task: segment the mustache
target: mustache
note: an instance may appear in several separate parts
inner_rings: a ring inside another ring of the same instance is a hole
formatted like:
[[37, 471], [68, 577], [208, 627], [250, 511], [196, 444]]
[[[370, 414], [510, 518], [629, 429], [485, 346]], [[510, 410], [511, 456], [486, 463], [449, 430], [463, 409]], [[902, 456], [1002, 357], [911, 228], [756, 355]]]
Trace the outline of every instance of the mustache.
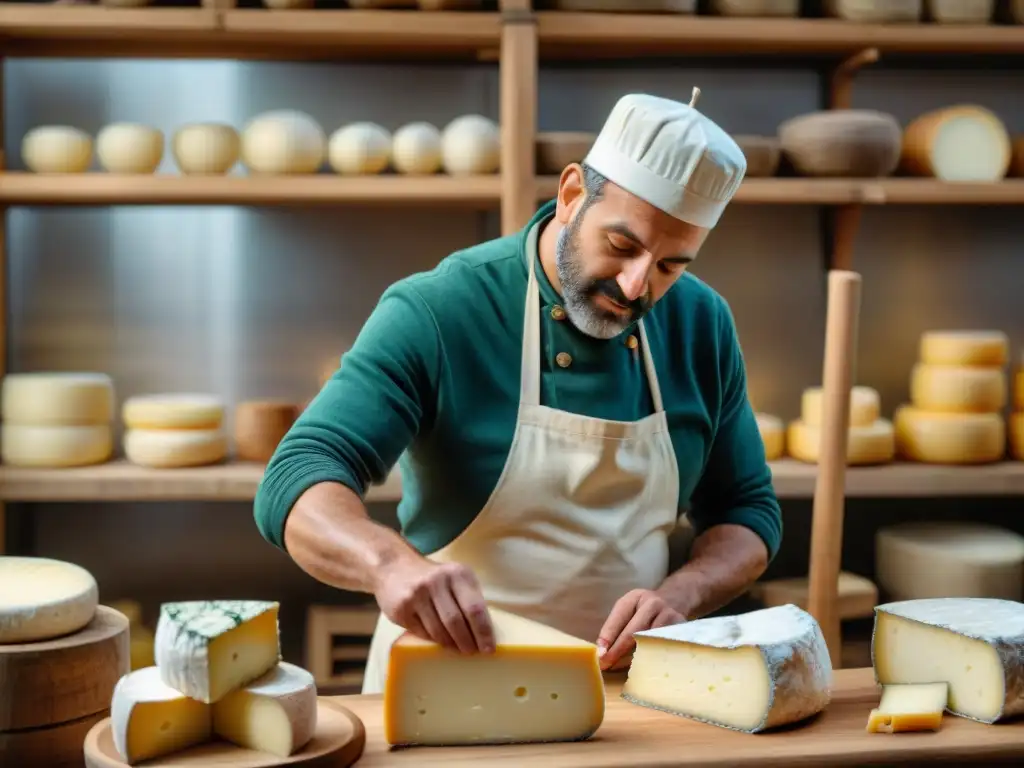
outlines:
[[623, 293], [617, 282], [613, 279], [602, 278], [592, 281], [588, 288], [587, 293], [592, 296], [599, 294], [603, 294], [618, 304], [629, 309], [635, 315], [645, 313], [651, 305], [648, 296], [643, 296], [631, 301]]

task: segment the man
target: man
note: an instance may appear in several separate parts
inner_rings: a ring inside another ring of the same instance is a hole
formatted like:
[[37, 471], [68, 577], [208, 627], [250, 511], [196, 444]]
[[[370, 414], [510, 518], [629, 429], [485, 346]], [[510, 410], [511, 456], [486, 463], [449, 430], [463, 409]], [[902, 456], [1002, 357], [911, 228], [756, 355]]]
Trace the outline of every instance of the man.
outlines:
[[[399, 281], [387, 289], [339, 369], [284, 438], [267, 469], [254, 505], [260, 532], [322, 583], [374, 595], [383, 613], [371, 646], [363, 692], [382, 691], [390, 646], [405, 630], [466, 652], [490, 652], [496, 643], [487, 603], [598, 643], [604, 669], [628, 662], [634, 632], [699, 617], [730, 602], [762, 574], [781, 542], [781, 518], [756, 421], [747, 397], [744, 363], [730, 309], [717, 293], [686, 271], [741, 181], [747, 164], [741, 150], [718, 126], [690, 106], [646, 95], [629, 95], [618, 101], [585, 161], [563, 170], [556, 199], [542, 207], [522, 232], [454, 253], [432, 270]], [[368, 485], [381, 483], [400, 459], [403, 487], [400, 534], [371, 520], [361, 499]], [[686, 506], [697, 533], [687, 564], [668, 575], [667, 538]]]

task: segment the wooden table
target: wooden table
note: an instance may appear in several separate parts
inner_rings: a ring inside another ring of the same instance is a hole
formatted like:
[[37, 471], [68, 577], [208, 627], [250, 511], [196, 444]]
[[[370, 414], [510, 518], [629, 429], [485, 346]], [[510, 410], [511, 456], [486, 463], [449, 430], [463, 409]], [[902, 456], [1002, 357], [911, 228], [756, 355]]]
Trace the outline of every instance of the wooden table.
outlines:
[[366, 749], [356, 768], [415, 766], [422, 768], [440, 768], [444, 766], [513, 766], [534, 765], [546, 768], [632, 768], [774, 766], [782, 768], [883, 765], [922, 765], [939, 762], [988, 766], [999, 760], [1024, 766], [1024, 721], [988, 726], [947, 714], [939, 733], [870, 734], [864, 730], [869, 712], [880, 697], [870, 669], [837, 670], [831, 706], [816, 719], [789, 729], [755, 735], [739, 733], [636, 706], [620, 698], [621, 681], [608, 681], [608, 704], [603, 725], [591, 740], [577, 743], [444, 748], [434, 747], [390, 749], [383, 739], [382, 695], [329, 697], [357, 715], [366, 726]]

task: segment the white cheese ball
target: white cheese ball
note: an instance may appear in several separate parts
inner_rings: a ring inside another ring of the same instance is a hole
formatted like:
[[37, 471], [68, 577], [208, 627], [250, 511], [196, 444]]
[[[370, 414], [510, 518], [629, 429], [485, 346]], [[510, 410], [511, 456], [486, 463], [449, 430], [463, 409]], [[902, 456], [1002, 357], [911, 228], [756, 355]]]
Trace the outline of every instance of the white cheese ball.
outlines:
[[87, 171], [92, 162], [93, 144], [91, 136], [76, 128], [68, 126], [39, 126], [29, 131], [23, 138], [21, 146], [22, 159], [29, 170], [38, 173], [81, 173]]
[[248, 123], [241, 134], [241, 155], [243, 163], [254, 173], [272, 175], [317, 173], [326, 156], [326, 136], [319, 123], [306, 113], [294, 110], [274, 110], [259, 115]]
[[395, 132], [392, 142], [392, 164], [399, 173], [409, 175], [424, 175], [437, 173], [442, 168], [441, 133], [435, 126], [426, 122], [413, 122], [403, 126]]
[[498, 172], [500, 165], [500, 128], [494, 121], [481, 115], [471, 114], [458, 117], [447, 125], [442, 134], [442, 154], [444, 170], [449, 174], [462, 176], [467, 175], [492, 174]]
[[328, 159], [331, 166], [337, 173], [354, 175], [378, 174], [386, 169], [390, 160], [392, 144], [391, 134], [380, 125], [370, 122], [357, 122], [342, 127], [331, 136], [328, 147]]
[[98, 134], [96, 144], [97, 155], [102, 167], [110, 173], [129, 174], [153, 174], [163, 158], [164, 146], [164, 134], [156, 128], [140, 124], [122, 122], [107, 125]]
[[172, 152], [176, 162], [182, 172], [189, 175], [222, 175], [228, 172], [237, 162], [240, 152], [240, 138], [237, 131], [230, 125], [215, 123], [198, 123], [184, 126], [175, 133], [172, 140]]

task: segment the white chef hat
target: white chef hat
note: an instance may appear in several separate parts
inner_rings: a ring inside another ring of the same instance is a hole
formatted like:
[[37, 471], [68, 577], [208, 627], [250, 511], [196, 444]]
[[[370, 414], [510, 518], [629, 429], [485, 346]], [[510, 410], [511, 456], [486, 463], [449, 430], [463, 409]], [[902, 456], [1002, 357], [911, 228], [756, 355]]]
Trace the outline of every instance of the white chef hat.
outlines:
[[[585, 159], [585, 163], [617, 185], [674, 217], [700, 227], [713, 228], [741, 183], [746, 171], [746, 158], [736, 142], [714, 122], [690, 105], [646, 94], [628, 94], [617, 102]], [[695, 88], [694, 99], [700, 94]]]

